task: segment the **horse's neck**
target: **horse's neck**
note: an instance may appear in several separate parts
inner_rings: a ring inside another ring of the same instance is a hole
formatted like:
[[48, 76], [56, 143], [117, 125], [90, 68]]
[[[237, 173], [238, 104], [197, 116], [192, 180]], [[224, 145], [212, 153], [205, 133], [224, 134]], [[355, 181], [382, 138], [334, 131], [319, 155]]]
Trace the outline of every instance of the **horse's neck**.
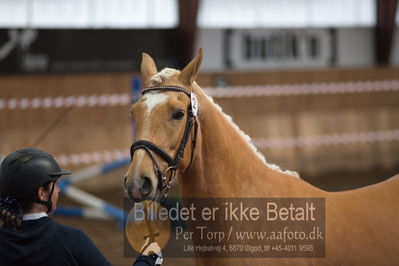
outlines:
[[200, 104], [199, 114], [200, 132], [199, 137], [201, 140], [197, 149], [192, 167], [180, 177], [180, 186], [182, 197], [277, 197], [295, 195], [289, 192], [298, 190], [298, 183], [305, 183], [296, 178], [272, 169], [265, 164], [250, 147], [245, 139], [232, 125], [207, 97], [201, 92], [198, 96]]

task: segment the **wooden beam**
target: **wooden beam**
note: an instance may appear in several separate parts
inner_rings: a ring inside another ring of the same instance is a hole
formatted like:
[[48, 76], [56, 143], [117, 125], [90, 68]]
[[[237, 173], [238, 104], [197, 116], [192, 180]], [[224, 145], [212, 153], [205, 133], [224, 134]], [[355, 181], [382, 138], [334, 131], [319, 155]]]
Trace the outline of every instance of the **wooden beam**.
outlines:
[[179, 43], [178, 44], [179, 49], [177, 50], [178, 62], [179, 67], [184, 67], [192, 59], [194, 51], [197, 31], [197, 16], [198, 12], [199, 0], [179, 0], [179, 23], [177, 31]]
[[390, 61], [391, 50], [393, 39], [395, 27], [395, 20], [397, 5], [398, 0], [375, 0], [377, 9], [376, 16], [377, 14], [377, 21], [375, 31], [376, 58], [377, 64], [388, 65]]

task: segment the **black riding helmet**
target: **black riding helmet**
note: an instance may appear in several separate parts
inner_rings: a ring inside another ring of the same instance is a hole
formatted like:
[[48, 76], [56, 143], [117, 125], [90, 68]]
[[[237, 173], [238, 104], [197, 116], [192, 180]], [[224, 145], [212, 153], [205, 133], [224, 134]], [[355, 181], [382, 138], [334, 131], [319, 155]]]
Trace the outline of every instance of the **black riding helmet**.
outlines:
[[[50, 182], [56, 181], [60, 176], [70, 174], [71, 172], [67, 170], [63, 170], [56, 161], [54, 157], [47, 152], [36, 148], [27, 148], [23, 149], [20, 149], [6, 156], [1, 164], [0, 173], [0, 194], [9, 197], [19, 200], [23, 200], [35, 197], [37, 189]], [[51, 209], [51, 199], [47, 202], [36, 201], [49, 207], [49, 212]], [[54, 188], [54, 185], [50, 195], [50, 199]]]

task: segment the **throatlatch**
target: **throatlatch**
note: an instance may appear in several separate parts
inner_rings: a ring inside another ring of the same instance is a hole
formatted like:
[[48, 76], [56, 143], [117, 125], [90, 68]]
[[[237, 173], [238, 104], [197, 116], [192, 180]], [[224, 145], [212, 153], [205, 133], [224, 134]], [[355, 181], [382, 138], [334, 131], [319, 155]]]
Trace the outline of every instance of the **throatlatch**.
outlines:
[[[139, 140], [134, 142], [131, 146], [130, 150], [131, 160], [133, 160], [134, 153], [139, 149], [143, 149], [149, 156], [153, 162], [154, 170], [158, 179], [158, 185], [160, 200], [163, 201], [166, 197], [181, 160], [184, 156], [184, 151], [193, 126], [194, 126], [194, 136], [192, 140], [192, 145], [190, 162], [188, 168], [190, 167], [193, 159], [197, 133], [198, 129], [198, 123], [196, 118], [198, 113], [198, 102], [194, 93], [191, 93], [181, 87], [175, 86], [155, 86], [153, 87], [145, 88], [142, 92], [143, 95], [149, 92], [158, 90], [167, 91], [172, 91], [185, 93], [190, 99], [190, 103], [187, 120], [183, 136], [177, 151], [175, 158], [173, 158], [159, 146], [147, 140]], [[153, 152], [160, 156], [168, 165], [168, 167], [163, 174], [159, 166], [152, 153]]]

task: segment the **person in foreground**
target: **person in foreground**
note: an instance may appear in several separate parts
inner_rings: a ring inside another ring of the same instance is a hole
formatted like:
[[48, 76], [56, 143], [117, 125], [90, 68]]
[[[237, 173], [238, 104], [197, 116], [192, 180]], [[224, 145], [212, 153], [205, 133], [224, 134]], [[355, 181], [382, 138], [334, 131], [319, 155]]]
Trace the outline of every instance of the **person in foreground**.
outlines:
[[[32, 148], [25, 148], [12, 153], [5, 157], [0, 167], [0, 218], [4, 225], [0, 229], [0, 265], [4, 266], [13, 265], [55, 265], [59, 266], [66, 265], [111, 265], [85, 233], [77, 229], [59, 224], [48, 217], [48, 214], [56, 209], [59, 191], [58, 180], [62, 175], [69, 175], [70, 171], [61, 169], [53, 156], [43, 150]], [[154, 243], [139, 256], [134, 264], [138, 266], [155, 265], [155, 261], [161, 257], [159, 247]]]

